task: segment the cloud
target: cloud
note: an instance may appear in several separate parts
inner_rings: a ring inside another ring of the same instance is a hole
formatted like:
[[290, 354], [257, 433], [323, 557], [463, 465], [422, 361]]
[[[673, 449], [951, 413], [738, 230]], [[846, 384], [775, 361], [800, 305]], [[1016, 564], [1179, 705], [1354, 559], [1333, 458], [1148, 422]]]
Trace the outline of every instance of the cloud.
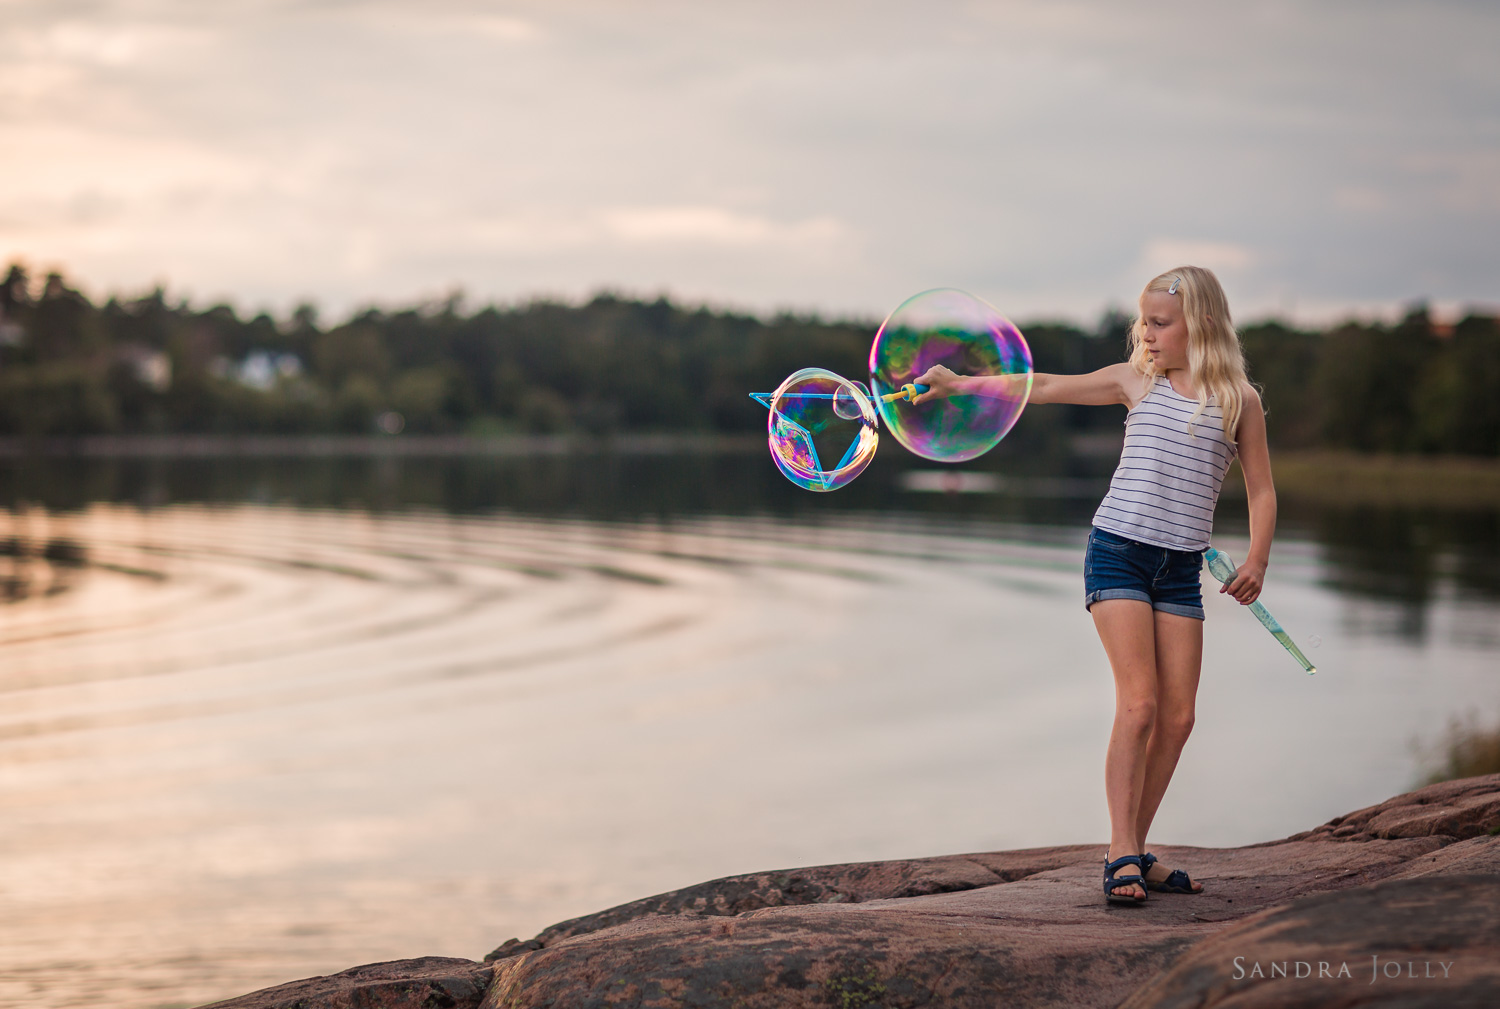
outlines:
[[455, 28], [482, 36], [506, 42], [530, 42], [542, 38], [544, 33], [536, 23], [522, 19], [489, 14], [456, 17], [451, 22]]
[[389, 302], [462, 283], [478, 299], [612, 287], [678, 291], [747, 306], [797, 305], [880, 316], [913, 291], [949, 283], [982, 293], [1014, 316], [1088, 316], [1134, 297], [1145, 277], [1188, 261], [1233, 276], [1237, 311], [1406, 299], [1500, 301], [1500, 73], [1490, 48], [1500, 17], [1493, 5], [1285, 2], [1236, 8], [1171, 3], [1147, 18], [1141, 5], [1090, 0], [937, 5], [650, 0], [515, 0], [502, 6], [472, 0], [289, 0], [208, 4], [178, 0], [9, 0], [0, 42], [0, 254], [63, 265], [96, 289], [136, 289], [164, 277], [174, 286], [286, 306], [311, 296], [333, 313], [375, 297]]
[[1386, 210], [1390, 205], [1390, 200], [1382, 188], [1372, 185], [1346, 184], [1336, 186], [1333, 191], [1332, 198], [1335, 207], [1356, 214], [1376, 214]]
[[376, 27], [394, 31], [464, 35], [508, 43], [529, 43], [546, 37], [546, 30], [535, 20], [486, 10], [476, 10], [468, 5], [453, 6], [441, 3], [414, 5], [408, 3], [368, 2], [346, 11], [345, 16], [357, 17]]
[[824, 245], [843, 236], [846, 231], [836, 219], [824, 215], [790, 223], [782, 223], [760, 215], [746, 214], [716, 206], [658, 206], [621, 208], [606, 211], [601, 218], [609, 234], [629, 244], [668, 244], [688, 247], [704, 245], [755, 246], [801, 245], [810, 243]]
[[1480, 211], [1500, 212], [1500, 144], [1493, 149], [1470, 152], [1432, 151], [1413, 151], [1401, 159], [1400, 166], [1407, 174], [1407, 187], [1418, 189], [1447, 211], [1460, 213]]
[[1255, 264], [1256, 256], [1253, 250], [1242, 244], [1226, 241], [1211, 241], [1171, 238], [1156, 238], [1147, 242], [1143, 248], [1138, 263], [1142, 270], [1157, 273], [1179, 266], [1190, 265], [1202, 266], [1217, 272], [1246, 270]]
[[153, 23], [99, 24], [78, 20], [62, 20], [33, 32], [17, 31], [11, 41], [20, 53], [35, 59], [49, 58], [113, 68], [121, 68], [153, 58], [161, 58], [171, 51], [201, 45], [210, 39], [213, 34], [200, 27]]

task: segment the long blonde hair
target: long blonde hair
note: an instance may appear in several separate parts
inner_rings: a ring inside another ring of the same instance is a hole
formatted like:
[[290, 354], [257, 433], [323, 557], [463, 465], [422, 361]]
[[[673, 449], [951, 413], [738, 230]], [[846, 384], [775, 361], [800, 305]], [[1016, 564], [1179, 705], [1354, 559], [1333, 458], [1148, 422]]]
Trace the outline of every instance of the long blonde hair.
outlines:
[[[1236, 443], [1235, 434], [1244, 403], [1243, 388], [1248, 381], [1242, 345], [1232, 323], [1226, 296], [1214, 272], [1201, 267], [1184, 266], [1156, 276], [1143, 289], [1141, 299], [1149, 292], [1173, 293], [1180, 298], [1188, 333], [1188, 360], [1191, 380], [1198, 393], [1198, 408], [1188, 420], [1189, 435], [1193, 435], [1192, 426], [1208, 406], [1209, 397], [1214, 396], [1221, 410], [1225, 437], [1232, 446]], [[1137, 317], [1129, 332], [1130, 364], [1137, 373], [1154, 378], [1158, 373], [1143, 341], [1146, 325], [1143, 314]]]

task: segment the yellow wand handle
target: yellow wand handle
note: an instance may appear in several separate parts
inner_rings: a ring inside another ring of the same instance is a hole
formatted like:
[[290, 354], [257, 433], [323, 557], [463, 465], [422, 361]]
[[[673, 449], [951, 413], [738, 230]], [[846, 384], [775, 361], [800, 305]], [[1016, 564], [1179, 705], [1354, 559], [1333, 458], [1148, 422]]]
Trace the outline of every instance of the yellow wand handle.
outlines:
[[883, 401], [888, 402], [899, 400], [909, 401], [916, 396], [929, 391], [930, 386], [922, 384], [909, 383], [904, 385], [897, 391], [881, 397]]

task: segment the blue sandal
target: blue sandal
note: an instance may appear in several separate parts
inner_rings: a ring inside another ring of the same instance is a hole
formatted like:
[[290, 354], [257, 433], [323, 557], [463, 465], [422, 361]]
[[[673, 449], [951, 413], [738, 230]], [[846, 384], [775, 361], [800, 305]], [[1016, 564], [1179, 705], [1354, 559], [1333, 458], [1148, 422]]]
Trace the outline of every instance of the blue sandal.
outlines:
[[[1147, 879], [1145, 884], [1148, 889], [1166, 893], [1183, 894], [1196, 894], [1203, 893], [1202, 889], [1193, 889], [1191, 879], [1186, 872], [1179, 870], [1173, 870], [1164, 880], [1156, 881]], [[1154, 854], [1147, 852], [1140, 857], [1143, 877], [1158, 860]]]
[[[1105, 864], [1104, 890], [1107, 903], [1116, 903], [1130, 905], [1138, 905], [1144, 903], [1147, 898], [1144, 875], [1145, 871], [1141, 855], [1126, 855]], [[1138, 897], [1126, 894], [1116, 894], [1111, 891], [1115, 888], [1128, 886], [1139, 883], [1142, 887], [1142, 895]], [[1141, 873], [1117, 876], [1113, 873], [1132, 863], [1141, 869]]]

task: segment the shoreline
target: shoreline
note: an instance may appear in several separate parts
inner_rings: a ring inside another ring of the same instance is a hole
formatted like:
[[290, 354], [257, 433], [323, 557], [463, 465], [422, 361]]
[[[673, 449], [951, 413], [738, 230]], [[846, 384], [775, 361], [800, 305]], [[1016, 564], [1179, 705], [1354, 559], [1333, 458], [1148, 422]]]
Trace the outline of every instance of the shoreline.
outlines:
[[0, 437], [0, 459], [75, 458], [113, 458], [350, 457], [388, 457], [541, 456], [611, 452], [642, 454], [741, 452], [764, 447], [764, 436], [685, 432], [623, 434], [600, 437], [576, 434], [483, 436], [449, 435], [100, 435], [65, 438]]
[[555, 924], [529, 940], [510, 939], [480, 961], [435, 957], [371, 964], [214, 1003], [214, 1009], [333, 1009], [341, 1007], [492, 1009], [563, 1005], [794, 1007], [1039, 1006], [1156, 1009], [1186, 1005], [1479, 1005], [1500, 1002], [1500, 906], [1492, 898], [1500, 877], [1500, 773], [1432, 784], [1282, 839], [1226, 849], [1154, 846], [1164, 863], [1187, 867], [1206, 887], [1196, 896], [1155, 893], [1137, 908], [1105, 904], [1100, 886], [1103, 845], [1089, 844], [778, 870], [712, 880]]
[[[1500, 458], [1453, 456], [1385, 455], [1316, 450], [1312, 451], [1272, 453], [1272, 469], [1278, 493], [1290, 500], [1321, 504], [1365, 504], [1391, 506], [1500, 506]], [[1232, 485], [1240, 497], [1244, 496], [1243, 481], [1235, 463], [1235, 478], [1225, 478], [1226, 493]]]
[[[83, 460], [181, 460], [255, 458], [511, 458], [609, 455], [742, 454], [766, 451], [761, 433], [740, 434], [671, 432], [595, 436], [579, 434], [483, 436], [449, 435], [102, 435], [71, 438], [0, 436], [0, 461]], [[1327, 450], [1273, 451], [1272, 468], [1278, 496], [1287, 502], [1341, 506], [1500, 508], [1500, 458], [1374, 454]], [[1103, 491], [1108, 477], [1091, 480], [1003, 476], [1004, 467], [955, 467], [952, 471], [975, 474], [964, 492], [1002, 495], [1035, 484], [1047, 488], [1041, 496], [1078, 496], [1076, 485], [1088, 484], [1088, 497]], [[1246, 493], [1237, 461], [1224, 480], [1221, 498], [1242, 501]], [[948, 468], [908, 455], [905, 470], [944, 473]], [[912, 480], [907, 492], [940, 489]]]

